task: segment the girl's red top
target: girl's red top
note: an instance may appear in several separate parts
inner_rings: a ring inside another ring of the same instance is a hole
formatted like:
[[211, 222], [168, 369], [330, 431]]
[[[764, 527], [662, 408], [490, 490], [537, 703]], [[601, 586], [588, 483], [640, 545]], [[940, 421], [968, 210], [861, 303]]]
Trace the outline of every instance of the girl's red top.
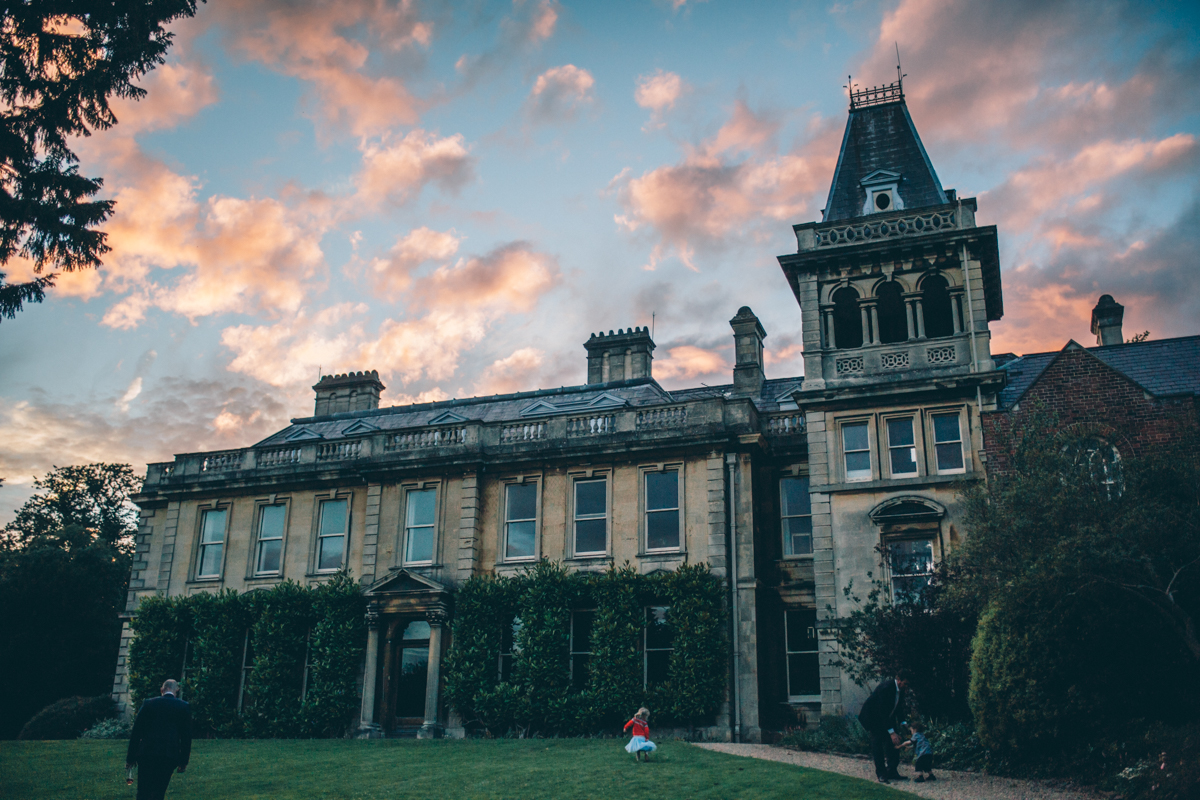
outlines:
[[647, 722], [637, 717], [635, 717], [625, 724], [624, 729], [627, 730], [632, 726], [632, 736], [637, 736], [648, 737], [649, 729]]

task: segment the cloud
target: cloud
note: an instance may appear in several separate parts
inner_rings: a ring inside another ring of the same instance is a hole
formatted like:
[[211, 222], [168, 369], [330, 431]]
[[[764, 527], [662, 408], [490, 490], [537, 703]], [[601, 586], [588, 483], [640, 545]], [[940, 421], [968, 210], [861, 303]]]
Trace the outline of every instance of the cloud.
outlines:
[[722, 384], [731, 382], [732, 371], [725, 359], [717, 350], [704, 348], [689, 344], [665, 347], [668, 355], [664, 358], [660, 357], [655, 359], [653, 370], [655, 378], [660, 381], [694, 381], [699, 378], [715, 378], [715, 382]]
[[214, 10], [235, 50], [282, 73], [308, 82], [313, 89], [308, 104], [311, 116], [329, 125], [346, 128], [356, 136], [382, 135], [398, 126], [415, 124], [423, 105], [398, 78], [380, 68], [395, 63], [393, 56], [407, 56], [430, 45], [434, 33], [432, 21], [421, 19], [416, 2], [385, 3], [374, 0], [340, 0], [334, 4], [308, 0], [283, 3], [243, 0], [218, 5]]
[[441, 232], [422, 226], [399, 238], [384, 258], [376, 258], [370, 263], [372, 283], [376, 290], [393, 297], [410, 286], [412, 282], [412, 273], [423, 264], [434, 261], [445, 261], [454, 256], [463, 238], [451, 231]]
[[506, 357], [495, 361], [485, 369], [476, 384], [476, 394], [503, 394], [521, 391], [534, 387], [533, 379], [546, 359], [544, 351], [531, 347], [524, 347]]
[[526, 242], [512, 242], [482, 256], [460, 259], [455, 265], [444, 265], [426, 276], [413, 280], [409, 291], [411, 318], [384, 320], [374, 333], [368, 333], [366, 304], [342, 303], [313, 314], [303, 308], [293, 317], [271, 325], [237, 325], [222, 331], [221, 343], [235, 355], [228, 368], [278, 387], [301, 384], [322, 368], [326, 373], [375, 368], [388, 380], [397, 380], [406, 389], [419, 380], [445, 381], [456, 373], [461, 353], [482, 341], [493, 324], [504, 317], [532, 310], [542, 295], [559, 283], [561, 273], [554, 258], [539, 252]]
[[417, 307], [463, 307], [484, 308], [507, 312], [522, 312], [530, 310], [543, 294], [558, 284], [562, 276], [555, 258], [534, 250], [529, 243], [517, 241], [500, 247], [483, 256], [461, 260], [453, 266], [444, 265], [414, 286], [413, 295]]
[[534, 3], [523, 0], [513, 0], [513, 15], [500, 20], [497, 41], [493, 46], [481, 53], [475, 54], [464, 53], [456, 62], [455, 68], [463, 77], [462, 91], [468, 91], [480, 81], [497, 75], [511, 62], [526, 53], [530, 52], [552, 37], [556, 29], [561, 10], [560, 4], [554, 0], [538, 0]]
[[115, 396], [93, 397], [74, 402], [53, 399], [40, 390], [21, 400], [0, 396], [0, 437], [6, 444], [0, 451], [0, 473], [6, 480], [0, 491], [0, 517], [6, 518], [30, 496], [32, 477], [43, 475], [55, 466], [102, 462], [131, 463], [137, 473], [149, 462], [172, 460], [173, 454], [244, 446], [286, 426], [290, 410], [277, 392], [263, 390], [224, 375], [220, 380], [165, 378], [148, 382], [131, 406], [133, 413], [113, 415], [109, 410], [119, 401]]
[[140, 85], [148, 93], [140, 101], [124, 98], [115, 98], [111, 107], [117, 119], [121, 135], [172, 128], [184, 120], [193, 116], [203, 108], [217, 102], [218, 94], [213, 76], [200, 65], [185, 63], [167, 63], [159, 66], [149, 73]]
[[[816, 193], [823, 189], [833, 170], [837, 136], [828, 125], [803, 148], [778, 155], [768, 151], [780, 123], [766, 115], [755, 115], [743, 101], [738, 101], [730, 118], [711, 139], [690, 150], [680, 164], [658, 168], [617, 184], [624, 213], [615, 218], [618, 225], [632, 232], [649, 227], [658, 239], [647, 267], [652, 268], [671, 250], [693, 270], [696, 247], [715, 248], [723, 246], [727, 239], [745, 234], [761, 221], [775, 223], [796, 218], [812, 208]], [[736, 158], [747, 151], [752, 155], [740, 160]]]
[[663, 127], [662, 116], [665, 111], [671, 109], [684, 91], [685, 85], [678, 74], [657, 69], [654, 74], [639, 76], [635, 92], [635, 101], [640, 107], [652, 110], [651, 118], [643, 130], [649, 130]]
[[535, 120], [543, 122], [573, 119], [579, 108], [593, 101], [591, 91], [595, 83], [592, 73], [570, 64], [548, 69], [538, 76], [526, 102], [527, 113]]
[[348, 209], [367, 208], [375, 209], [386, 203], [401, 205], [414, 199], [426, 185], [433, 183], [450, 192], [456, 191], [474, 177], [474, 161], [461, 133], [439, 139], [436, 134], [416, 129], [399, 138], [385, 138], [381, 141], [364, 144], [361, 170], [355, 177], [356, 192], [347, 202]]

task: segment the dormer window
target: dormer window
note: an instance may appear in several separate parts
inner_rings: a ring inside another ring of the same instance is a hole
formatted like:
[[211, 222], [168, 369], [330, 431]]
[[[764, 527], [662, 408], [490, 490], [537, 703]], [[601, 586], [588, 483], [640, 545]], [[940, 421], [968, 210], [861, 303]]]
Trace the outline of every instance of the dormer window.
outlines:
[[862, 210], [863, 215], [888, 212], [903, 209], [904, 205], [898, 191], [898, 186], [901, 179], [901, 173], [888, 170], [876, 170], [861, 180], [860, 184], [863, 188], [866, 196], [864, 206]]

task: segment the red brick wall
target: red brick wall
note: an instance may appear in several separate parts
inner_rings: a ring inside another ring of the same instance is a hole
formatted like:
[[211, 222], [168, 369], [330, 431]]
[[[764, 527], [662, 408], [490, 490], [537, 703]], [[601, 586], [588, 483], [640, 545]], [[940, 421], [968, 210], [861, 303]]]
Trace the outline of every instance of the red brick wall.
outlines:
[[1126, 377], [1084, 350], [1069, 350], [1060, 354], [1042, 374], [1019, 401], [1017, 411], [984, 414], [981, 420], [989, 471], [1003, 471], [1007, 468], [1009, 436], [1005, 433], [1011, 426], [1018, 429], [1026, 416], [1038, 406], [1056, 415], [1061, 431], [1073, 426], [1081, 426], [1110, 441], [1126, 456], [1142, 456], [1155, 445], [1179, 439], [1182, 432], [1199, 424], [1195, 398], [1154, 398]]

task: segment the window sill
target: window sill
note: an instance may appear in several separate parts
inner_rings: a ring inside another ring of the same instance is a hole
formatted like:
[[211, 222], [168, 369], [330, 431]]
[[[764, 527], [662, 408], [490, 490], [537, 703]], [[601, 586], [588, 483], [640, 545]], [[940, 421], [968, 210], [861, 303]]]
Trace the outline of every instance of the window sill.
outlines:
[[789, 696], [787, 703], [790, 704], [822, 703], [822, 696], [818, 694], [816, 695]]
[[837, 483], [821, 485], [814, 485], [810, 487], [810, 493], [831, 493], [857, 491], [866, 491], [913, 486], [951, 484], [964, 478], [973, 478], [976, 473], [968, 472], [947, 475], [939, 475], [919, 476], [915, 478], [891, 479]]
[[799, 555], [783, 555], [780, 560], [787, 562], [808, 562], [814, 560], [814, 554], [803, 554]]
[[593, 554], [581, 554], [568, 557], [563, 560], [569, 562], [585, 563], [592, 562], [600, 562], [604, 561], [611, 562], [613, 559], [612, 555], [607, 553], [597, 553]]
[[198, 584], [206, 584], [219, 583], [223, 580], [222, 576], [208, 576], [204, 577], [198, 577], [191, 579], [186, 582], [187, 585]]
[[246, 583], [252, 583], [257, 582], [261, 583], [266, 582], [277, 582], [283, 579], [283, 573], [272, 573], [270, 574], [264, 574], [254, 575], [246, 578]]
[[657, 550], [640, 552], [637, 557], [641, 559], [661, 559], [672, 560], [681, 559], [686, 556], [686, 551], [681, 549], [674, 549], [672, 550]]

